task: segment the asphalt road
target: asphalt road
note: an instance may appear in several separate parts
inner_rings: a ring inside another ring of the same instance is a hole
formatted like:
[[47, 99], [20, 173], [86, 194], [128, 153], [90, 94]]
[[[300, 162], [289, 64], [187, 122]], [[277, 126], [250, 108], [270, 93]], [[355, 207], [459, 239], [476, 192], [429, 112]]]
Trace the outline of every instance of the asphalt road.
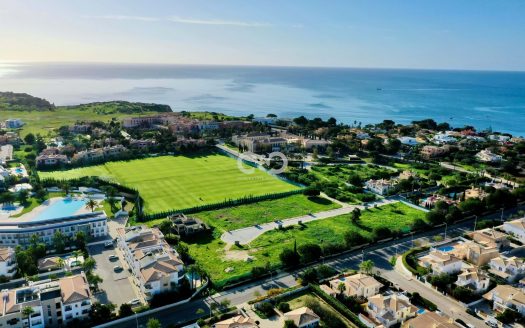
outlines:
[[[444, 235], [446, 226], [433, 229], [411, 236], [378, 244], [374, 244], [362, 250], [352, 252], [323, 261], [324, 264], [329, 265], [340, 271], [351, 269], [357, 269], [361, 259], [374, 261], [375, 266], [385, 278], [391, 279], [402, 288], [411, 291], [417, 291], [438, 305], [443, 312], [454, 318], [460, 318], [476, 327], [484, 327], [483, 323], [466, 313], [464, 308], [458, 308], [458, 303], [451, 299], [439, 295], [432, 290], [416, 281], [410, 280], [394, 271], [389, 261], [395, 254], [401, 254], [413, 247], [414, 242], [422, 238], [431, 238], [439, 234]], [[158, 312], [149, 316], [126, 322], [112, 325], [112, 327], [124, 328], [145, 327], [149, 317], [157, 317], [164, 325], [171, 324], [179, 324], [198, 319], [201, 315], [197, 314], [198, 309], [203, 309], [209, 314], [208, 304], [212, 302], [220, 302], [225, 299], [229, 300], [232, 306], [243, 304], [254, 298], [256, 294], [263, 295], [271, 288], [286, 288], [296, 285], [295, 278], [304, 270], [299, 270], [292, 272], [283, 272], [272, 277], [231, 289], [204, 299], [195, 300], [178, 307]], [[474, 220], [469, 220], [460, 223], [448, 226], [447, 231], [448, 237], [461, 235], [474, 228]], [[499, 218], [501, 214], [495, 213], [484, 218]], [[515, 213], [517, 209], [505, 211], [505, 216]]]

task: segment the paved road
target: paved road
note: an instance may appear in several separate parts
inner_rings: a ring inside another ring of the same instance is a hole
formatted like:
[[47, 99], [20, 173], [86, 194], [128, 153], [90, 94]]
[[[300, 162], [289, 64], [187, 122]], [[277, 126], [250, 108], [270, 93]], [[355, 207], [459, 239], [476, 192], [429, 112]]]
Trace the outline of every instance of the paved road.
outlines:
[[[200, 309], [209, 310], [208, 304], [212, 302], [220, 302], [225, 299], [230, 300], [232, 306], [243, 304], [254, 298], [256, 294], [264, 295], [270, 288], [286, 288], [296, 285], [295, 279], [303, 270], [299, 270], [292, 272], [283, 272], [275, 276], [229, 290], [205, 299], [198, 299], [173, 309], [162, 311], [148, 317], [140, 318], [136, 321], [131, 321], [114, 325], [111, 327], [124, 328], [144, 327], [150, 317], [155, 317], [165, 324], [178, 324], [197, 319], [201, 316], [195, 313]], [[405, 282], [402, 286], [411, 290], [415, 288], [424, 296], [432, 300], [446, 297], [440, 297], [432, 291], [433, 295], [428, 294], [429, 290], [422, 292], [423, 288], [429, 288], [422, 285], [416, 285], [417, 281], [410, 281], [393, 271], [389, 261], [391, 257], [409, 250], [418, 239], [430, 238], [439, 234], [444, 235], [444, 226], [418, 234], [414, 236], [372, 245], [361, 251], [357, 251], [342, 255], [335, 258], [323, 261], [324, 264], [329, 265], [340, 271], [357, 268], [362, 258], [374, 261], [376, 267], [385, 277]], [[456, 303], [448, 303], [445, 299], [435, 302], [441, 310], [455, 318], [460, 318], [466, 322], [470, 323], [479, 328], [479, 320], [465, 313], [463, 308], [461, 312], [454, 312], [457, 307]], [[473, 229], [474, 223], [472, 219], [458, 224], [448, 226], [447, 236], [461, 235]], [[505, 211], [505, 217], [518, 211], [522, 208]], [[501, 214], [495, 213], [487, 218], [499, 218]]]
[[[299, 224], [299, 222], [305, 223], [317, 220], [324, 219], [351, 213], [356, 208], [364, 210], [366, 206], [360, 205], [348, 205], [340, 208], [311, 214], [288, 219], [271, 222], [264, 224], [243, 228], [226, 232], [221, 235], [221, 239], [226, 243], [233, 244], [237, 241], [241, 244], [247, 244], [249, 243], [264, 233], [275, 229], [282, 225], [282, 227], [286, 227]], [[381, 206], [392, 203], [397, 201], [386, 199], [382, 199], [367, 204], [368, 207]]]

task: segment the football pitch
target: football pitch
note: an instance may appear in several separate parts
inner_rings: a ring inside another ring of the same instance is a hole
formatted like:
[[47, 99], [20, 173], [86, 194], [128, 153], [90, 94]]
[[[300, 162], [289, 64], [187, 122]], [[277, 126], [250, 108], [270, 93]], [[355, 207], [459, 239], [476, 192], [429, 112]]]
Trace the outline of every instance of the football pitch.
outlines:
[[281, 180], [261, 170], [254, 169], [252, 174], [245, 174], [239, 168], [236, 160], [226, 156], [213, 153], [195, 157], [177, 156], [162, 156], [136, 160], [116, 162], [109, 162], [105, 164], [62, 171], [44, 172], [38, 172], [42, 179], [50, 178], [65, 180], [89, 176], [97, 176], [138, 190], [145, 203], [143, 209], [145, 213], [155, 213], [164, 211], [188, 208], [203, 205], [217, 203], [230, 199], [238, 199], [248, 196], [259, 196], [267, 194], [286, 192], [298, 189], [298, 187]]

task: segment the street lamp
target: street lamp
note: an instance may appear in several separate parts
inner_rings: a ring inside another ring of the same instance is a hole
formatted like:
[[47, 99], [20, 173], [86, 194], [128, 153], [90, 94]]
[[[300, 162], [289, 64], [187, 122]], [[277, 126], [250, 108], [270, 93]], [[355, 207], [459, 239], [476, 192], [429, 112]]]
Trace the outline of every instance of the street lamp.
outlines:
[[477, 215], [473, 215], [475, 216], [474, 229], [473, 231], [476, 231], [477, 222], [478, 216]]
[[504, 207], [502, 207], [501, 210], [501, 214], [500, 221], [503, 222]]
[[445, 227], [446, 225], [445, 231], [444, 238], [446, 241], [447, 237], [447, 233], [448, 225], [445, 221]]

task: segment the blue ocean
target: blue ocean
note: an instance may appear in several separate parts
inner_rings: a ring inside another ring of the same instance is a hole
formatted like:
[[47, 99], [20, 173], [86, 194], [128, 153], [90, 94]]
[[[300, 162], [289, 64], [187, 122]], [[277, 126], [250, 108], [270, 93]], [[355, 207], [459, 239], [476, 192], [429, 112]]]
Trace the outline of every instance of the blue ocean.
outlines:
[[235, 115], [247, 115], [264, 116], [269, 113], [290, 118], [300, 116], [328, 118], [333, 116], [339, 121], [347, 123], [376, 123], [389, 118], [401, 124], [430, 117], [441, 122], [447, 122], [456, 127], [472, 125], [479, 129], [489, 129], [525, 136], [525, 72], [449, 71], [433, 70], [327, 68], [199, 66], [181, 65], [94, 64], [0, 64], [0, 91], [24, 92], [45, 98], [57, 105], [68, 105], [98, 101], [123, 100], [169, 104], [174, 110], [211, 111]]

